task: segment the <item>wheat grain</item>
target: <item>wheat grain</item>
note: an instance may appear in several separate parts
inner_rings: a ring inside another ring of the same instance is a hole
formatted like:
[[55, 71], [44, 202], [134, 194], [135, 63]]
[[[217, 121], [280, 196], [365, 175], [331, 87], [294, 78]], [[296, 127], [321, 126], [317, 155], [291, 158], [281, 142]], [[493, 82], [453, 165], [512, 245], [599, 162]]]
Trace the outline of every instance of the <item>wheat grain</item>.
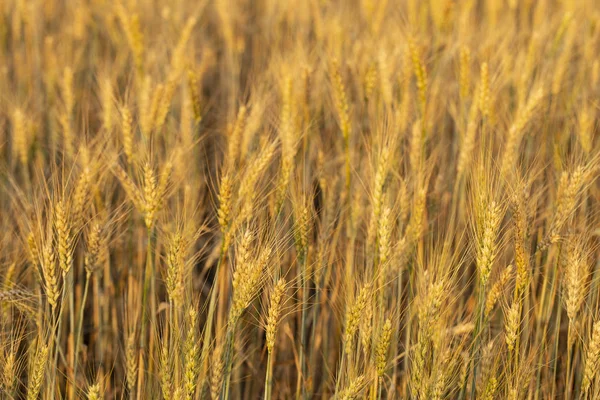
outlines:
[[282, 305], [285, 301], [284, 297], [286, 289], [286, 283], [285, 279], [281, 278], [274, 287], [270, 297], [270, 303], [267, 320], [266, 329], [266, 342], [269, 353], [272, 353], [275, 345], [275, 341]]
[[28, 400], [36, 400], [44, 383], [49, 350], [48, 346], [45, 344], [39, 344], [39, 346], [36, 350], [35, 357], [31, 362], [30, 382], [28, 382], [27, 397]]
[[583, 377], [581, 385], [581, 391], [586, 394], [598, 370], [600, 355], [600, 322], [595, 322], [593, 326], [592, 334], [588, 344], [585, 361], [585, 366], [583, 372]]

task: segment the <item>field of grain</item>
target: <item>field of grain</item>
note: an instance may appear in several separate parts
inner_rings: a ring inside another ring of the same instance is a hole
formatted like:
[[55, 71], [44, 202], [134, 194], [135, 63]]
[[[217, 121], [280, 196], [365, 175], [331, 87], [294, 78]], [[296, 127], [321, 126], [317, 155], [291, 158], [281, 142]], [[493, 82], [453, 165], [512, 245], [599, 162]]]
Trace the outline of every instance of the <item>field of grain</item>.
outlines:
[[0, 399], [266, 399], [397, 399], [522, 400], [600, 399], [600, 2], [591, 0], [4, 0], [0, 4]]

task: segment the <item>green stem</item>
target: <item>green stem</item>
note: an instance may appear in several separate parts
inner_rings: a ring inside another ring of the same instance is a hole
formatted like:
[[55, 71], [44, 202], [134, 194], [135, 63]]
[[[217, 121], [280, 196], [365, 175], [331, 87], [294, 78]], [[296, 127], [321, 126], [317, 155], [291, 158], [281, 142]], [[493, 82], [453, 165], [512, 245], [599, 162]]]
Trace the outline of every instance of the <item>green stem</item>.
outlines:
[[228, 331], [226, 338], [226, 344], [225, 359], [226, 363], [225, 368], [225, 372], [223, 384], [223, 389], [221, 392], [221, 400], [225, 400], [229, 399], [230, 381], [233, 362], [234, 352], [234, 344], [235, 332], [237, 324], [237, 321], [233, 321], [232, 325]]
[[[148, 299], [149, 293], [154, 287], [154, 278], [153, 250], [155, 237], [154, 236], [154, 231], [152, 228], [148, 228], [147, 235], [148, 233], [148, 241], [146, 259], [146, 267], [144, 273], [144, 283], [142, 295], [142, 304], [143, 314], [139, 345], [140, 357], [141, 359], [143, 356], [143, 352], [146, 345], [146, 326], [151, 313], [153, 316], [153, 310], [149, 310]], [[142, 379], [138, 379], [137, 392], [138, 398], [142, 391]], [[140, 377], [143, 377], [143, 373], [141, 370]], [[154, 292], [149, 294], [153, 296]]]
[[379, 377], [376, 377], [373, 381], [373, 385], [371, 391], [371, 400], [377, 400], [379, 393]]
[[270, 350], [268, 353], [267, 364], [267, 368], [265, 380], [265, 391], [264, 400], [271, 400], [272, 392], [272, 375], [273, 371], [272, 358], [272, 353]]
[[302, 293], [301, 314], [300, 335], [301, 339], [300, 344], [299, 358], [301, 373], [298, 380], [296, 397], [298, 398], [301, 391], [303, 400], [307, 398], [306, 388], [304, 383], [306, 379], [306, 373], [307, 375], [305, 358], [306, 346], [306, 331], [305, 327], [306, 323], [306, 317], [307, 311], [306, 304], [308, 300], [308, 289], [306, 271], [306, 265], [305, 256], [302, 254], [302, 260], [300, 264], [302, 280]]
[[567, 361], [566, 370], [565, 393], [565, 399], [570, 399], [571, 389], [571, 374], [572, 352], [571, 342], [572, 336], [572, 324], [570, 320], [568, 325], [567, 346]]
[[478, 311], [479, 317], [476, 322], [476, 326], [474, 332], [474, 336], [475, 344], [472, 351], [471, 359], [473, 363], [473, 372], [471, 392], [471, 398], [475, 398], [476, 386], [477, 369], [478, 365], [477, 361], [481, 339], [481, 332], [483, 328], [484, 312], [484, 300], [486, 296], [485, 294], [486, 292], [485, 286], [483, 286], [479, 294], [478, 305]]
[[350, 190], [351, 188], [351, 160], [350, 143], [349, 134], [345, 135], [344, 136], [345, 162], [345, 168], [346, 190], [348, 198], [348, 204], [351, 204]]
[[[319, 313], [320, 299], [319, 289], [319, 285], [315, 280], [315, 300], [314, 305], [312, 309], [311, 316], [312, 323], [311, 330], [311, 343], [315, 343], [314, 338], [315, 338], [316, 326]], [[315, 371], [315, 353], [319, 353], [314, 348], [312, 352], [311, 350], [310, 359], [311, 371]], [[313, 392], [315, 389], [314, 384], [313, 386]]]
[[[52, 307], [51, 309], [55, 319], [53, 326], [53, 332], [56, 336], [55, 337], [54, 362], [54, 366], [57, 371], [58, 363], [58, 358], [60, 350], [60, 341], [62, 326], [62, 315], [64, 307], [64, 302], [66, 295], [66, 291], [65, 276], [63, 273], [63, 285], [61, 297], [60, 306], [57, 315], [56, 310]], [[51, 380], [51, 387], [55, 387], [56, 373], [53, 373]]]
[[[67, 274], [68, 286], [70, 288], [69, 293], [69, 323], [70, 335], [75, 335], [75, 315], [74, 292], [74, 275], [75, 271], [72, 265]], [[75, 369], [75, 354], [72, 354], [69, 362], [72, 362], [71, 368]], [[73, 398], [72, 394], [73, 392], [73, 388], [70, 388], [67, 394], [69, 399]], [[75, 376], [73, 373], [73, 382], [68, 382], [67, 386], [71, 385], [75, 385]], [[69, 336], [67, 339], [67, 350], [69, 346]]]
[[74, 372], [73, 374], [76, 378], [77, 374], [78, 358], [78, 353], [80, 344], [84, 312], [89, 286], [89, 282], [91, 277], [91, 273], [87, 272], [86, 274], [86, 278], [82, 300], [79, 315], [76, 336], [75, 341], [74, 358], [75, 356], [74, 365]]
[[[394, 358], [392, 378], [392, 388], [396, 383], [398, 368], [398, 364], [397, 360], [399, 360], [398, 355], [398, 344], [400, 340], [401, 333], [401, 329], [397, 329], [399, 330], [394, 330], [394, 339], [392, 343], [393, 347], [393, 354]], [[402, 307], [403, 279], [403, 270], [401, 269], [398, 276], [397, 288], [396, 299], [396, 309], [401, 311]], [[398, 318], [401, 320], [401, 317]]]
[[[411, 349], [411, 339], [412, 321], [413, 315], [411, 315], [411, 308], [407, 312], [406, 320], [405, 337], [404, 356], [403, 360], [405, 379], [411, 378], [409, 375], [411, 370], [410, 365], [410, 357], [408, 356]], [[409, 263], [409, 268], [406, 291], [407, 291], [407, 302], [410, 302], [415, 296], [414, 290], [415, 286], [414, 277], [414, 269], [413, 263]], [[406, 398], [410, 398], [410, 389], [409, 385], [405, 385], [405, 394]]]

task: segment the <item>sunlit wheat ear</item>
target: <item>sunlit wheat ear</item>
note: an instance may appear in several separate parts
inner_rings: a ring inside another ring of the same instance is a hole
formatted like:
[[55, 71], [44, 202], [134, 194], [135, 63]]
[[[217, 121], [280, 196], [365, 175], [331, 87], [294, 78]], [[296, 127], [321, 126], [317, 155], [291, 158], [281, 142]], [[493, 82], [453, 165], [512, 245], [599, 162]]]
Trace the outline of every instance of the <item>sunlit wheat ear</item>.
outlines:
[[116, 8], [117, 15], [124, 31], [128, 44], [133, 55], [134, 62], [138, 71], [143, 71], [143, 58], [144, 48], [143, 41], [144, 39], [140, 27], [139, 17], [136, 13], [130, 16], [127, 10], [120, 3]]
[[280, 317], [282, 305], [285, 301], [284, 297], [286, 289], [286, 280], [282, 278], [275, 284], [271, 294], [268, 315], [266, 323], [266, 342], [269, 353], [272, 353], [276, 340], [277, 329]]
[[412, 213], [409, 224], [407, 228], [406, 233], [407, 237], [411, 244], [417, 243], [423, 232], [423, 219], [425, 211], [426, 205], [426, 197], [427, 193], [425, 187], [418, 187], [414, 193]]
[[186, 400], [190, 400], [194, 397], [200, 365], [199, 360], [200, 350], [200, 346], [197, 340], [196, 334], [198, 321], [197, 313], [191, 305], [186, 316], [188, 326], [188, 330], [184, 346], [184, 391]]
[[104, 397], [101, 394], [100, 386], [99, 382], [94, 384], [90, 385], [87, 390], [87, 399], [90, 400], [99, 400]]
[[525, 106], [517, 111], [517, 115], [509, 129], [508, 136], [503, 155], [501, 166], [501, 170], [502, 176], [507, 177], [510, 170], [512, 170], [517, 159], [524, 129], [534, 116], [534, 113], [539, 106], [544, 96], [544, 90], [541, 86], [537, 91], [532, 94]]
[[460, 361], [459, 382], [460, 382], [459, 386], [461, 390], [468, 389], [467, 375], [470, 371], [469, 370], [470, 365], [469, 354], [466, 350], [460, 354]]
[[381, 216], [381, 212], [384, 201], [384, 187], [388, 173], [391, 151], [390, 147], [387, 144], [381, 151], [378, 158], [372, 195], [372, 212], [368, 234], [369, 240], [373, 241], [377, 232], [377, 226]]
[[182, 387], [178, 387], [180, 388], [175, 389], [173, 393], [173, 397], [171, 397], [175, 399], [179, 399], [183, 398], [183, 389]]
[[167, 252], [167, 272], [166, 281], [167, 295], [172, 302], [177, 302], [181, 301], [183, 293], [183, 277], [184, 269], [183, 238], [181, 232], [178, 231], [172, 235], [168, 243]]
[[378, 226], [378, 245], [379, 261], [381, 268], [381, 279], [386, 280], [387, 264], [392, 254], [391, 243], [392, 229], [393, 219], [392, 212], [390, 207], [385, 206], [379, 219]]
[[308, 249], [310, 229], [311, 227], [311, 211], [307, 200], [302, 200], [300, 205], [296, 206], [296, 214], [294, 231], [294, 235], [299, 259], [299, 263], [303, 263], [306, 259]]
[[143, 188], [144, 210], [144, 218], [147, 228], [150, 229], [153, 225], [155, 221], [155, 215], [157, 211], [157, 207], [158, 185], [156, 175], [153, 166], [148, 162], [145, 163], [143, 171]]
[[352, 159], [350, 136], [351, 138], [352, 126], [348, 98], [340, 70], [338, 61], [335, 59], [331, 62], [330, 73], [330, 77], [333, 87], [334, 105], [342, 135], [345, 158], [345, 179], [346, 195], [349, 196], [351, 181], [351, 157]]
[[116, 177], [120, 183], [127, 196], [134, 206], [139, 212], [143, 212], [144, 208], [144, 200], [142, 195], [140, 191], [132, 180], [121, 166], [115, 164], [113, 171]]
[[185, 66], [184, 61], [186, 46], [192, 34], [194, 28], [198, 20], [197, 16], [194, 14], [188, 16], [179, 36], [178, 40], [174, 48], [173, 53], [171, 57], [171, 75], [177, 77], [183, 71]]
[[476, 378], [475, 387], [477, 393], [482, 394], [486, 391], [486, 386], [489, 382], [489, 380], [495, 376], [496, 372], [495, 370], [496, 354], [494, 346], [496, 341], [493, 339], [486, 344], [481, 347], [480, 360], [480, 368]]
[[571, 173], [564, 172], [561, 177], [557, 191], [557, 197], [558, 201], [554, 214], [547, 232], [544, 238], [538, 246], [538, 251], [543, 250], [552, 244], [557, 243], [560, 238], [561, 231], [565, 224], [577, 207], [579, 196], [584, 186], [587, 185], [591, 176], [590, 173], [593, 169], [587, 168], [583, 166], [579, 166]]
[[228, 139], [228, 143], [227, 162], [232, 166], [236, 164], [240, 151], [241, 137], [245, 127], [247, 115], [247, 108], [242, 105], [239, 109], [237, 117], [234, 125]]
[[161, 345], [160, 364], [160, 369], [159, 373], [160, 375], [161, 391], [164, 399], [167, 400], [171, 399], [173, 386], [173, 375], [172, 377], [173, 372], [172, 367], [168, 340], [163, 340]]
[[243, 278], [247, 275], [247, 271], [250, 267], [251, 253], [251, 246], [254, 240], [254, 233], [251, 229], [247, 229], [243, 234], [236, 251], [235, 267], [233, 275], [232, 284], [234, 291], [243, 284]]
[[567, 29], [567, 33], [565, 35], [565, 40], [562, 51], [553, 69], [551, 92], [553, 96], [557, 96], [561, 91], [566, 71], [567, 71], [574, 40], [576, 36], [576, 29], [574, 24], [570, 23]]
[[402, 55], [401, 70], [398, 76], [398, 84], [400, 88], [400, 102], [396, 116], [397, 115], [400, 132], [404, 135], [406, 129], [412, 121], [414, 117], [412, 114], [414, 101], [413, 97], [412, 80], [412, 65], [409, 48], [406, 45]]
[[359, 333], [360, 341], [364, 355], [365, 359], [371, 358], [370, 357], [373, 339], [372, 337], [373, 333], [373, 298], [371, 295], [368, 300], [363, 312], [360, 318], [359, 325]]
[[478, 219], [477, 234], [477, 247], [476, 262], [482, 286], [486, 286], [498, 251], [497, 238], [499, 226], [503, 216], [501, 207], [496, 201], [487, 199], [479, 199], [475, 212], [484, 214]]
[[512, 352], [515, 347], [515, 345], [520, 328], [520, 315], [521, 309], [519, 301], [514, 301], [510, 307], [505, 315], [504, 331], [506, 344], [509, 352]]
[[40, 257], [40, 253], [36, 240], [34, 232], [29, 232], [28, 236], [27, 234], [27, 238], [28, 252], [29, 260], [34, 267], [39, 265], [41, 259]]
[[364, 95], [367, 100], [372, 99], [373, 95], [378, 78], [378, 72], [375, 63], [371, 63], [364, 76]]
[[169, 159], [164, 162], [164, 163], [159, 176], [157, 190], [156, 206], [159, 211], [164, 205], [165, 201], [165, 197], [171, 183], [172, 174], [174, 166], [172, 161]]
[[[383, 85], [381, 77], [380, 72], [386, 72], [387, 70], [385, 57], [380, 50], [379, 55], [377, 62], [370, 62], [366, 71], [364, 74], [363, 82], [364, 90], [364, 96], [367, 101], [372, 101], [377, 94], [381, 92], [382, 98], [384, 97], [382, 89], [383, 89]], [[383, 79], [390, 78], [386, 75]], [[381, 58], [381, 64], [379, 63]], [[383, 68], [378, 68], [381, 66]]]
[[445, 296], [444, 289], [445, 291], [445, 283], [443, 279], [441, 279], [436, 282], [430, 282], [427, 291], [427, 296], [423, 299], [421, 299], [421, 303], [419, 306], [418, 312], [420, 335], [426, 338], [432, 338], [436, 324], [439, 319], [439, 311]]
[[60, 126], [63, 139], [62, 149], [65, 155], [70, 158], [73, 156], [74, 152], [73, 135], [70, 120], [66, 114], [61, 112], [58, 117], [58, 122]]
[[195, 69], [190, 66], [187, 70], [188, 84], [188, 88], [190, 95], [192, 105], [194, 114], [194, 120], [195, 124], [199, 124], [202, 118], [201, 111], [202, 113], [201, 104], [201, 100], [199, 88], [199, 81], [200, 77]]
[[[0, 290], [0, 315], [8, 321], [12, 320], [11, 311], [11, 306], [13, 306], [17, 309], [33, 319], [36, 317], [36, 311], [30, 306], [26, 300], [31, 298], [33, 296], [30, 292], [19, 289], [12, 288], [13, 285], [9, 282], [5, 281], [4, 290]], [[0, 361], [2, 361], [2, 352], [0, 349]], [[9, 270], [8, 273], [14, 273]]]
[[[5, 272], [2, 285], [3, 285], [3, 289], [8, 291], [12, 290], [15, 285], [15, 276], [17, 272], [17, 262], [13, 262], [8, 265], [8, 266]], [[20, 289], [15, 289], [18, 290]]]
[[123, 105], [121, 108], [121, 129], [122, 137], [123, 151], [126, 157], [127, 162], [131, 165], [134, 161], [134, 152], [133, 147], [134, 143], [133, 120], [132, 113], [128, 105]]
[[421, 56], [419, 47], [413, 37], [409, 37], [408, 43], [410, 56], [416, 81], [417, 89], [419, 96], [419, 104], [421, 117], [425, 117], [428, 83], [428, 78], [426, 69]]
[[496, 378], [495, 377], [491, 377], [488, 381], [486, 385], [485, 390], [483, 394], [482, 399], [487, 400], [491, 400], [495, 399], [496, 392], [498, 387], [498, 382]]
[[166, 161], [158, 179], [154, 167], [148, 162], [145, 163], [143, 170], [143, 189], [141, 193], [137, 189], [135, 185], [119, 167], [116, 168], [117, 176], [136, 207], [144, 216], [144, 221], [148, 229], [151, 229], [155, 224], [158, 212], [162, 207], [165, 200], [165, 195], [167, 191], [173, 166], [172, 161]]
[[42, 251], [41, 266], [44, 279], [44, 285], [48, 301], [52, 308], [52, 310], [56, 310], [60, 293], [59, 284], [59, 275], [57, 269], [55, 254], [52, 245], [51, 238], [48, 238]]
[[266, 171], [275, 152], [275, 146], [272, 144], [265, 144], [264, 149], [260, 152], [259, 156], [252, 161], [242, 179], [239, 187], [237, 199], [242, 200], [241, 209], [236, 219], [236, 224], [242, 224], [248, 220], [251, 217], [254, 204], [257, 195], [256, 186], [262, 174]]
[[130, 333], [127, 338], [125, 355], [126, 361], [126, 381], [127, 387], [130, 393], [132, 393], [137, 385], [138, 369], [138, 353], [135, 336], [133, 333]]
[[372, 288], [370, 284], [366, 284], [361, 289], [354, 301], [349, 305], [346, 313], [345, 322], [344, 340], [345, 352], [348, 354], [352, 353], [354, 349], [354, 337], [358, 329], [361, 316], [367, 305], [370, 297], [372, 294]]
[[229, 229], [230, 223], [231, 210], [232, 178], [229, 172], [224, 172], [221, 178], [221, 182], [220, 182], [218, 199], [219, 201], [219, 207], [217, 213], [218, 220], [221, 232], [225, 237]]
[[376, 368], [378, 377], [383, 377], [385, 373], [387, 366], [387, 356], [392, 334], [392, 328], [391, 321], [388, 317], [385, 322], [382, 328], [378, 339], [375, 356], [376, 362]]
[[[477, 132], [480, 120], [478, 102], [473, 101], [470, 108], [467, 124], [460, 150], [457, 168], [457, 172], [459, 176], [463, 176], [467, 172], [473, 157], [475, 148]], [[482, 85], [480, 83], [479, 92]]]
[[181, 138], [181, 145], [183, 149], [188, 149], [192, 148], [194, 139], [195, 132], [194, 127], [196, 126], [194, 117], [193, 112], [193, 106], [191, 100], [189, 96], [183, 98], [179, 107], [180, 116], [180, 120], [178, 121]]
[[403, 179], [399, 186], [398, 200], [400, 208], [399, 215], [399, 221], [401, 226], [405, 226], [407, 222], [409, 214], [410, 208], [410, 193], [408, 185], [407, 179]]
[[532, 0], [453, 0], [171, 1], [159, 7], [149, 0], [0, 1], [0, 382], [0, 399], [132, 399], [343, 399], [488, 400], [595, 399], [600, 391], [599, 279], [592, 267], [598, 263], [599, 179], [600, 1]]
[[591, 337], [588, 343], [585, 359], [585, 364], [581, 386], [582, 393], [587, 394], [590, 387], [597, 374], [600, 363], [600, 320], [594, 323]]
[[513, 201], [513, 233], [515, 253], [515, 263], [517, 274], [515, 291], [518, 293], [524, 293], [529, 283], [529, 277], [530, 273], [529, 262], [530, 255], [528, 243], [528, 217], [526, 208], [527, 196], [525, 193], [522, 194], [518, 191]]
[[421, 169], [423, 154], [424, 137], [423, 136], [422, 120], [418, 118], [413, 125], [412, 130], [410, 141], [410, 149], [409, 158], [411, 169], [415, 175]]
[[238, 195], [240, 199], [249, 198], [250, 200], [245, 202], [245, 204], [249, 204], [256, 196], [255, 192], [256, 188], [255, 186], [262, 174], [267, 168], [275, 152], [275, 146], [272, 144], [268, 144], [251, 163], [248, 167], [240, 184]]
[[27, 400], [36, 400], [44, 383], [49, 350], [47, 344], [43, 343], [38, 343], [36, 351], [32, 355], [29, 378], [30, 378], [27, 387]]
[[279, 134], [281, 142], [281, 161], [280, 172], [276, 188], [276, 204], [279, 208], [283, 202], [287, 189], [294, 165], [294, 160], [296, 153], [296, 137], [294, 121], [294, 115], [292, 95], [292, 80], [288, 75], [284, 80], [282, 87], [282, 101], [280, 121]]
[[211, 357], [212, 363], [210, 371], [210, 388], [211, 396], [213, 400], [219, 399], [219, 398], [223, 384], [224, 369], [223, 350], [223, 343], [221, 343], [216, 345]]
[[[152, 108], [153, 106], [152, 92], [153, 88], [152, 78], [150, 75], [146, 75], [143, 79], [140, 77], [137, 100], [139, 125], [141, 133], [147, 138], [150, 134], [154, 117]], [[155, 105], [157, 106], [158, 99], [155, 95]]]
[[157, 102], [156, 110], [154, 112], [153, 124], [152, 127], [155, 132], [160, 132], [164, 124], [170, 109], [171, 104], [176, 86], [175, 77], [173, 77], [168, 80], [163, 89]]
[[570, 324], [574, 324], [585, 298], [585, 294], [587, 279], [587, 272], [585, 254], [582, 249], [582, 244], [578, 241], [582, 239], [575, 238], [571, 236], [566, 242], [565, 269], [564, 280], [563, 284], [565, 288], [566, 294], [565, 304]]
[[71, 268], [73, 263], [73, 241], [70, 218], [68, 214], [67, 205], [64, 200], [61, 200], [56, 203], [54, 213], [54, 226], [56, 234], [56, 240], [59, 260], [59, 264], [63, 274], [67, 274]]
[[377, 72], [379, 84], [379, 88], [381, 92], [381, 96], [386, 107], [393, 103], [393, 86], [391, 81], [392, 57], [385, 50], [381, 49], [377, 55]]
[[490, 315], [502, 293], [507, 285], [512, 275], [514, 267], [510, 265], [504, 269], [498, 279], [493, 285], [488, 293], [486, 300], [485, 309], [485, 315], [488, 316]]
[[440, 400], [444, 399], [448, 388], [450, 388], [454, 372], [455, 355], [450, 348], [443, 348], [437, 356], [437, 361], [432, 370], [431, 377], [432, 381], [429, 390], [432, 400]]
[[113, 89], [110, 77], [105, 77], [100, 84], [100, 94], [102, 105], [102, 124], [104, 128], [109, 131], [113, 128], [113, 120], [114, 116], [113, 111]]
[[87, 210], [89, 206], [89, 201], [91, 193], [91, 185], [92, 175], [90, 170], [87, 166], [82, 172], [79, 177], [76, 184], [73, 196], [72, 215], [72, 224], [75, 230], [79, 230], [83, 225]]
[[342, 391], [340, 398], [344, 400], [352, 400], [360, 398], [360, 394], [365, 387], [367, 382], [365, 375], [361, 375], [350, 382], [349, 386]]
[[84, 257], [84, 265], [87, 273], [91, 275], [97, 267], [100, 257], [100, 255], [103, 239], [102, 225], [98, 222], [94, 222], [90, 227], [87, 234], [87, 242], [86, 240], [87, 249], [86, 253]]
[[340, 70], [339, 62], [337, 60], [333, 60], [331, 66], [331, 76], [334, 92], [335, 107], [340, 124], [343, 137], [345, 141], [349, 140], [351, 129], [351, 123], [349, 115], [349, 105], [345, 87]]
[[437, 282], [428, 282], [431, 278], [427, 274], [424, 278], [427, 283], [427, 289], [426, 296], [420, 300], [418, 307], [418, 334], [416, 343], [412, 349], [410, 380], [410, 390], [415, 397], [421, 398], [428, 395], [428, 376], [430, 372], [428, 366], [428, 360], [433, 350], [433, 343], [439, 321], [439, 312], [444, 299], [444, 281], [440, 280]]
[[256, 259], [252, 260], [245, 266], [240, 266], [241, 269], [234, 272], [234, 283], [232, 303], [229, 313], [229, 326], [234, 327], [242, 314], [259, 292], [261, 288], [263, 273], [272, 254], [272, 248], [266, 247], [259, 255]]
[[17, 375], [18, 374], [17, 367], [17, 356], [16, 352], [10, 347], [7, 352], [3, 355], [2, 360], [2, 371], [1, 380], [2, 386], [6, 391], [7, 393], [11, 393], [15, 387]]

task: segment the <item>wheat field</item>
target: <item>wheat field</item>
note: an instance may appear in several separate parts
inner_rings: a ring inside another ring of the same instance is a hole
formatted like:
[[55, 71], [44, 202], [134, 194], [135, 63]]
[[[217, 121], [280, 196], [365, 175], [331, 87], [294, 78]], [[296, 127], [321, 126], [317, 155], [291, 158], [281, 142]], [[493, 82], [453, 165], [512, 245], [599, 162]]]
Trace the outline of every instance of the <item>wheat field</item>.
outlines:
[[591, 0], [0, 0], [0, 399], [302, 399], [510, 399], [600, 399], [600, 126], [600, 2]]

